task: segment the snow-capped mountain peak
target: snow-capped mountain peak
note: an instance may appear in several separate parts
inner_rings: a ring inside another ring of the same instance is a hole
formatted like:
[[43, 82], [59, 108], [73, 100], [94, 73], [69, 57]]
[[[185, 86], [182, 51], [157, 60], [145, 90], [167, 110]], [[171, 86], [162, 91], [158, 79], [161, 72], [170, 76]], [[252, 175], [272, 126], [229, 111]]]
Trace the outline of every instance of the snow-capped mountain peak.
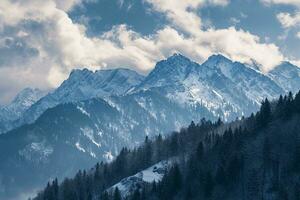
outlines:
[[191, 60], [184, 56], [180, 54], [173, 54], [173, 55], [165, 60], [163, 60], [157, 63], [154, 69], [150, 74], [149, 76], [151, 77], [151, 76], [163, 73], [166, 73], [170, 75], [172, 74], [173, 75], [180, 73], [184, 73], [190, 66], [190, 65], [194, 63]]
[[213, 67], [216, 66], [221, 63], [231, 63], [233, 62], [224, 56], [220, 54], [213, 54], [215, 55], [211, 55], [203, 64], [204, 65]]
[[44, 95], [45, 95], [45, 92], [39, 89], [35, 88], [26, 88], [24, 89], [16, 95], [17, 96], [13, 99], [12, 104], [19, 104], [25, 106], [30, 106], [37, 101]]
[[285, 61], [286, 62], [283, 62], [268, 73], [268, 74], [277, 84], [281, 85], [286, 92], [292, 91], [294, 93], [298, 91], [300, 87], [300, 68], [294, 65], [289, 62]]
[[36, 102], [42, 97], [46, 94], [46, 92], [36, 88], [25, 88], [17, 94], [10, 104], [3, 106], [0, 110], [0, 117], [1, 121], [5, 122], [15, 120], [21, 116], [28, 108]]
[[116, 69], [98, 70], [94, 72], [90, 70], [86, 69], [81, 69], [73, 70], [70, 74], [69, 78], [62, 83], [58, 88], [51, 93], [45, 96], [28, 110], [24, 115], [20, 121], [20, 124], [32, 122], [40, 116], [44, 111], [57, 105], [64, 103], [80, 101], [90, 99], [96, 97], [101, 97], [101, 98], [109, 96], [126, 94], [127, 91], [132, 88], [139, 84], [145, 77], [132, 70], [121, 68]]
[[187, 78], [188, 76], [193, 70], [194, 69], [200, 65], [192, 61], [186, 57], [180, 54], [175, 54], [165, 60], [159, 61], [151, 72], [145, 79], [136, 89], [136, 90], [145, 89], [156, 87], [169, 86], [177, 85], [181, 85], [183, 80]]
[[118, 68], [116, 69], [98, 70], [94, 72], [87, 69], [81, 69], [73, 70], [70, 75], [68, 79], [55, 91], [59, 98], [64, 97], [67, 102], [80, 100], [87, 99], [93, 97], [100, 96], [119, 95], [123, 94], [132, 87], [138, 85], [144, 78], [143, 76], [132, 70], [127, 69], [123, 68]]
[[120, 95], [125, 94], [128, 90], [137, 85], [145, 78], [143, 76], [132, 70], [123, 68], [118, 68], [116, 69], [98, 70], [94, 72], [87, 69], [75, 70], [71, 73], [69, 78], [56, 90], [56, 94], [53, 95], [59, 95], [59, 98], [64, 98], [63, 100], [68, 102], [81, 100], [88, 99], [94, 97], [101, 97], [113, 95]]

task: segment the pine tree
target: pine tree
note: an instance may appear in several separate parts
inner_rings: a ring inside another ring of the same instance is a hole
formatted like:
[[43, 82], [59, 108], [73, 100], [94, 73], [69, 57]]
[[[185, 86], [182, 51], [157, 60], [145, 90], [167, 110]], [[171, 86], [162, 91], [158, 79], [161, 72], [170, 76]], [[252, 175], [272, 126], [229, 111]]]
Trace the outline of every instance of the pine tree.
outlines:
[[121, 199], [121, 194], [118, 188], [119, 187], [116, 187], [114, 192], [113, 199], [114, 200], [121, 200], [122, 198]]
[[101, 198], [99, 199], [104, 200], [109, 200], [109, 195], [107, 191], [105, 189], [104, 191], [101, 195]]
[[197, 148], [197, 151], [196, 152], [198, 161], [202, 160], [203, 155], [204, 153], [204, 149], [203, 144], [204, 143], [200, 142]]
[[144, 155], [143, 157], [144, 161], [143, 165], [147, 167], [151, 163], [152, 155], [153, 152], [152, 147], [151, 141], [149, 140], [148, 136], [146, 136], [144, 144]]
[[223, 167], [220, 165], [218, 168], [216, 175], [216, 178], [215, 179], [217, 183], [221, 185], [225, 185], [226, 181], [226, 175]]
[[281, 118], [283, 116], [284, 112], [284, 102], [283, 97], [281, 94], [277, 102], [276, 107], [276, 116]]
[[58, 200], [58, 193], [59, 189], [58, 182], [57, 178], [53, 181], [52, 185], [53, 191], [54, 200]]
[[141, 195], [139, 189], [136, 189], [131, 199], [134, 200], [141, 200]]
[[176, 191], [177, 191], [181, 188], [182, 184], [182, 176], [178, 165], [176, 163], [173, 168], [173, 173], [172, 171], [173, 178], [174, 188], [172, 188]]
[[292, 92], [289, 92], [287, 99], [285, 108], [285, 112], [284, 117], [287, 119], [289, 119], [294, 112], [293, 112], [295, 108], [294, 107], [293, 95]]
[[297, 113], [300, 113], [300, 90], [296, 95], [294, 101], [295, 109]]
[[269, 100], [266, 98], [264, 102], [263, 100], [260, 110], [258, 120], [259, 127], [261, 127], [266, 126], [269, 121], [270, 121], [271, 117], [271, 108]]
[[214, 183], [213, 178], [210, 171], [208, 172], [207, 173], [205, 178], [204, 193], [205, 198], [207, 198], [211, 197], [212, 194], [214, 189]]

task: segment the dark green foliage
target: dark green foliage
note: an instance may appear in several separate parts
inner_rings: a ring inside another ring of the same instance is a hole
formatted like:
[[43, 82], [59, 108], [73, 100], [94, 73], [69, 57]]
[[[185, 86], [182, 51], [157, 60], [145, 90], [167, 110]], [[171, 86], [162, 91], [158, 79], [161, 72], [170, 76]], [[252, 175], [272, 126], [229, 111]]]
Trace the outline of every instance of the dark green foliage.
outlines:
[[119, 187], [116, 187], [114, 192], [113, 199], [114, 200], [121, 200], [122, 198], [121, 199], [121, 194], [118, 188]]
[[259, 112], [258, 114], [257, 121], [257, 125], [260, 127], [266, 126], [269, 122], [271, 119], [271, 107], [270, 103], [268, 99], [265, 99], [265, 101], [263, 101]]

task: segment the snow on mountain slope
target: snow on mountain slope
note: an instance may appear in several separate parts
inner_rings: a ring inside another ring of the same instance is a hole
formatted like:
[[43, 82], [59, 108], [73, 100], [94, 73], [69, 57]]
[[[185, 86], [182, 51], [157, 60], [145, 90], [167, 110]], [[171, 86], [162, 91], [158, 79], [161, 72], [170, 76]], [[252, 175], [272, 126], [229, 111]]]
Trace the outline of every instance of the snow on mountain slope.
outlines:
[[134, 71], [127, 69], [120, 69], [106, 70], [99, 70], [95, 72], [89, 71], [88, 69], [78, 70], [73, 70], [67, 80], [63, 82], [61, 86], [51, 95], [52, 98], [60, 102], [70, 102], [74, 101], [83, 100], [95, 97], [100, 97], [114, 95], [121, 95], [125, 93], [130, 88], [137, 85], [142, 81], [144, 77]]
[[263, 99], [268, 98], [272, 99], [285, 91], [271, 79], [258, 71], [238, 62], [233, 62], [221, 55], [214, 55], [201, 65], [179, 54], [175, 54], [166, 60], [158, 62], [155, 68], [133, 92], [156, 88], [160, 88], [168, 98], [182, 105], [201, 105], [206, 107], [216, 116], [220, 116], [227, 120], [233, 119], [238, 116], [249, 114], [257, 109]]
[[[183, 106], [189, 106], [202, 105], [214, 112], [216, 116], [220, 114], [220, 115], [224, 114], [218, 111], [220, 106], [226, 104], [223, 97], [218, 94], [211, 85], [209, 81], [204, 80], [206, 76], [204, 74], [211, 73], [204, 70], [204, 73], [198, 73], [202, 66], [195, 62], [194, 62], [183, 56], [179, 54], [175, 54], [168, 59], [158, 62], [154, 69], [145, 79], [134, 91], [137, 92], [143, 90], [158, 88], [164, 92], [161, 93], [169, 98], [169, 99], [181, 104]], [[229, 108], [233, 111], [233, 107]]]
[[233, 62], [225, 57], [221, 55], [212, 55], [206, 62], [201, 65], [206, 66], [210, 68], [215, 68], [220, 69], [223, 74], [235, 84], [234, 89], [237, 89], [245, 93], [245, 94], [249, 99], [259, 105], [263, 99], [267, 98], [271, 99], [278, 96], [278, 94], [283, 94], [284, 90], [279, 86], [270, 78], [259, 71], [249, 67], [248, 66], [238, 62]]
[[123, 179], [118, 183], [114, 185], [108, 189], [106, 190], [110, 193], [113, 193], [116, 188], [118, 188], [123, 198], [125, 198], [131, 194], [133, 194], [137, 189], [141, 189], [143, 185], [143, 184], [148, 183], [157, 182], [161, 181], [163, 177], [166, 173], [168, 169], [172, 166], [173, 162], [168, 160], [166, 160], [158, 163], [144, 170], [139, 172], [136, 174], [132, 176], [127, 177]]
[[182, 85], [182, 81], [198, 66], [198, 64], [194, 62], [192, 62], [187, 58], [183, 56], [180, 54], [174, 54], [174, 55], [170, 57], [166, 60], [163, 60], [157, 63], [155, 67], [145, 79], [136, 89], [136, 90], [145, 89], [143, 90], [148, 89], [154, 87], [162, 87], [169, 86], [171, 87], [178, 86]]
[[27, 109], [41, 98], [47, 93], [38, 89], [26, 88], [16, 95], [16, 96], [11, 103], [7, 105], [0, 108], [0, 123], [4, 126], [11, 121], [18, 119]]
[[214, 55], [201, 65], [192, 61], [180, 54], [175, 54], [165, 60], [160, 61], [146, 78], [131, 70], [123, 69], [90, 71], [86, 69], [72, 71], [69, 78], [57, 89], [43, 98], [32, 106], [23, 114], [21, 118], [10, 125], [11, 128], [20, 126], [25, 123], [31, 123], [47, 109], [62, 103], [73, 102], [89, 99], [95, 97], [105, 97], [113, 95], [125, 95], [158, 88], [160, 92], [171, 100], [184, 106], [204, 106], [217, 117], [219, 116], [226, 120], [230, 120], [242, 115], [247, 115], [256, 110], [264, 98], [271, 99], [290, 90], [295, 91], [300, 88], [299, 68], [289, 65], [279, 66], [278, 69], [283, 68], [286, 73], [280, 73], [275, 70], [268, 76], [253, 67], [237, 62], [233, 62], [221, 55]]
[[113, 95], [122, 95], [126, 93], [129, 89], [139, 84], [144, 78], [143, 76], [139, 74], [132, 70], [119, 68], [120, 69], [104, 70], [100, 70], [93, 72], [87, 69], [79, 70], [73, 70], [70, 75], [68, 79], [63, 82], [58, 88], [51, 93], [42, 98], [28, 109], [19, 120], [18, 120], [11, 126], [17, 127], [25, 123], [31, 123], [35, 120], [45, 111], [49, 108], [51, 108], [59, 104], [80, 101], [93, 98], [94, 97], [103, 97]]
[[269, 72], [268, 75], [276, 82], [287, 92], [291, 91], [294, 93], [298, 92], [298, 91], [300, 88], [300, 68], [288, 62], [282, 62], [281, 64]]

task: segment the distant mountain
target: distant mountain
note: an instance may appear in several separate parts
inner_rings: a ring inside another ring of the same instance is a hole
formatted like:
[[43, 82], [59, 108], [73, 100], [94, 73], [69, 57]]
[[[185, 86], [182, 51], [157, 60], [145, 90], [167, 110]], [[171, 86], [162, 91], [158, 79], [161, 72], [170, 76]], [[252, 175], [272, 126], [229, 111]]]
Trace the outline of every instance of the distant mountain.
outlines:
[[25, 88], [20, 92], [18, 93], [11, 103], [7, 105], [0, 108], [0, 129], [5, 129], [6, 126], [7, 128], [7, 124], [21, 117], [28, 108], [29, 108], [41, 98], [45, 95], [46, 95], [46, 92], [38, 89], [29, 88]]
[[155, 68], [135, 90], [137, 91], [154, 88], [159, 88], [164, 91], [165, 96], [183, 105], [192, 105], [199, 104], [206, 107], [217, 116], [219, 116], [226, 120], [231, 120], [238, 116], [248, 115], [259, 107], [261, 101], [265, 98], [271, 99], [286, 92], [281, 87], [270, 78], [259, 71], [251, 68], [239, 62], [233, 62], [221, 55], [214, 55], [208, 58], [208, 60], [201, 65], [192, 61], [180, 54], [176, 54], [166, 60], [158, 62]]
[[18, 93], [11, 103], [7, 105], [0, 108], [0, 118], [4, 120], [14, 120], [21, 116], [29, 107], [35, 103], [42, 97], [45, 95], [45, 92], [38, 89], [26, 88], [24, 89]]
[[279, 85], [287, 92], [291, 91], [294, 93], [296, 93], [300, 87], [300, 68], [288, 62], [283, 62], [278, 66], [274, 68], [274, 69], [270, 71], [268, 75]]
[[139, 84], [144, 78], [143, 76], [131, 70], [119, 68], [120, 69], [106, 70], [100, 70], [93, 72], [87, 69], [79, 70], [73, 70], [70, 75], [68, 79], [66, 80], [55, 90], [42, 98], [23, 113], [17, 120], [10, 124], [10, 128], [2, 130], [2, 132], [6, 131], [13, 128], [27, 123], [31, 123], [35, 121], [41, 114], [49, 108], [51, 108], [59, 104], [80, 101], [90, 99], [96, 97], [102, 97], [114, 95], [122, 95], [126, 93], [129, 89]]

